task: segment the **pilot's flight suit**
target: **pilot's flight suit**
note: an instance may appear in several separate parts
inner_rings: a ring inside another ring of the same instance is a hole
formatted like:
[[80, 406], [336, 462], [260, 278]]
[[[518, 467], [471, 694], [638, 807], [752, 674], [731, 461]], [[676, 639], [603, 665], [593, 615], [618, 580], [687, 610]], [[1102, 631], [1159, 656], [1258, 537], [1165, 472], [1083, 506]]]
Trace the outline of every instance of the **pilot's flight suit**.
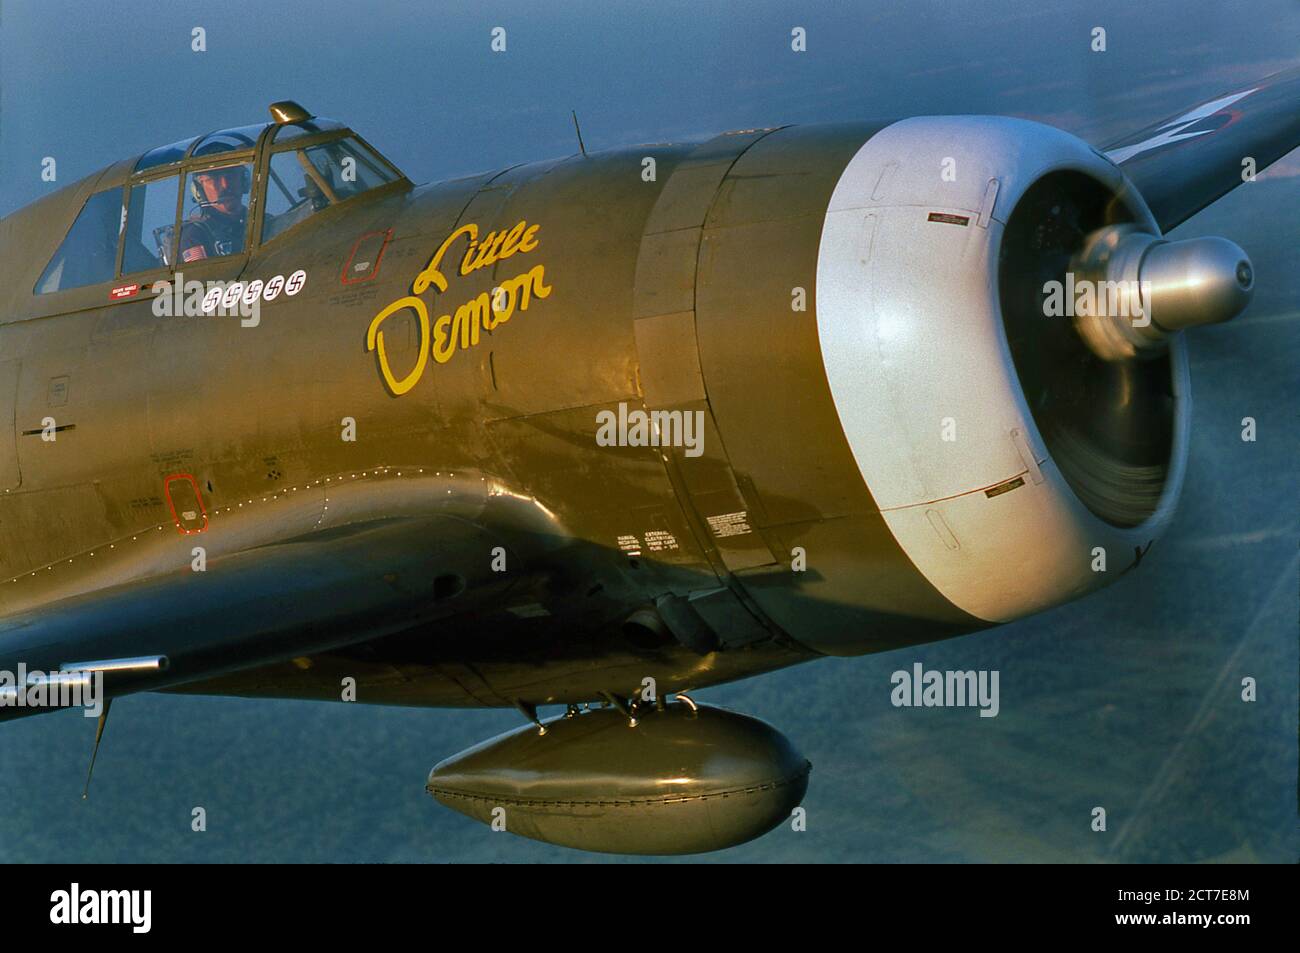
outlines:
[[246, 210], [242, 206], [238, 215], [229, 215], [212, 206], [206, 206], [196, 211], [183, 225], [179, 245], [181, 262], [187, 262], [237, 253], [242, 250], [246, 223]]

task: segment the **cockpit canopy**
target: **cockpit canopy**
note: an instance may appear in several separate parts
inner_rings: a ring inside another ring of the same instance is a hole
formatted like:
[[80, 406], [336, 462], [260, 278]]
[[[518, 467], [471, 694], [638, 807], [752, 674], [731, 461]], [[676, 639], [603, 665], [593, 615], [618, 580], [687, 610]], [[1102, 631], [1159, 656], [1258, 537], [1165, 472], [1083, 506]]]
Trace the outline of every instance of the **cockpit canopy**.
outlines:
[[208, 259], [242, 255], [291, 231], [316, 213], [387, 187], [410, 186], [402, 173], [350, 129], [332, 120], [313, 117], [295, 103], [288, 101], [272, 104], [273, 122], [221, 130], [151, 149], [114, 181], [105, 176], [91, 194], [37, 282], [34, 293], [44, 294], [137, 276], [147, 280], [153, 273]]

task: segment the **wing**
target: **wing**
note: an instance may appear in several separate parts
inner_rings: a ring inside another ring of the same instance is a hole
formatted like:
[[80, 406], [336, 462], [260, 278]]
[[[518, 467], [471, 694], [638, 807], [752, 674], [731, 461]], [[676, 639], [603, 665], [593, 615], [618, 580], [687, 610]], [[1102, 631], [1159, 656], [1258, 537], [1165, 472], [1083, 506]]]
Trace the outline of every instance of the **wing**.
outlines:
[[1184, 111], [1105, 147], [1103, 152], [1125, 172], [1148, 203], [1163, 231], [1168, 231], [1244, 182], [1245, 160], [1252, 159], [1254, 170], [1261, 171], [1300, 144], [1300, 67], [1275, 74]]
[[[61, 668], [104, 669], [104, 692], [112, 698], [135, 691], [162, 689], [365, 641], [461, 610], [478, 597], [500, 599], [507, 583], [489, 569], [489, 552], [501, 542], [477, 523], [447, 514], [364, 520], [211, 558], [201, 573], [185, 568], [59, 600], [0, 620], [0, 671], [55, 672]], [[37, 712], [11, 705], [0, 707], [0, 720]], [[148, 659], [160, 664], [130, 664]]]

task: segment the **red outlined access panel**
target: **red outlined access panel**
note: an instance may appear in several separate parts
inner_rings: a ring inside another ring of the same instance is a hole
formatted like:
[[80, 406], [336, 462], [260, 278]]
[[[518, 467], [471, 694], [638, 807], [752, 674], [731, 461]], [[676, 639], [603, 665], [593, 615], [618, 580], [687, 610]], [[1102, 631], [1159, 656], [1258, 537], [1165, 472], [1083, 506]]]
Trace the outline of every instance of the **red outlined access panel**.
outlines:
[[369, 281], [377, 276], [381, 259], [392, 234], [392, 229], [370, 232], [359, 236], [341, 272], [341, 283], [347, 285]]
[[164, 491], [176, 527], [183, 536], [202, 532], [208, 527], [208, 519], [198, 483], [193, 475], [186, 473], [172, 475], [165, 478]]

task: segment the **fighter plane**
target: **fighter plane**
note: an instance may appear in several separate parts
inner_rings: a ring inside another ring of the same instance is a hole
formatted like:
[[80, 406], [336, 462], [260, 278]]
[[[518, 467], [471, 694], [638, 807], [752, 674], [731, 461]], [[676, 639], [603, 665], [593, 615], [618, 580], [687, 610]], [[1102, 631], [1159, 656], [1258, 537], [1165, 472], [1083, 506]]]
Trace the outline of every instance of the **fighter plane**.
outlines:
[[689, 692], [824, 657], [886, 651], [983, 630], [1082, 596], [1137, 568], [1171, 518], [1184, 478], [1190, 418], [1184, 331], [1239, 315], [1255, 286], [1248, 256], [1228, 239], [1167, 240], [1164, 234], [1300, 144], [1300, 69], [1237, 89], [1101, 148], [1041, 123], [994, 116], [938, 116], [731, 131], [703, 141], [585, 152], [418, 187], [355, 131], [288, 100], [271, 104], [271, 121], [199, 135], [115, 163], [0, 220], [0, 719], [60, 709], [69, 685], [112, 698], [150, 690], [411, 706], [518, 708], [521, 727], [436, 764], [425, 787], [441, 803], [514, 834], [592, 851], [671, 855], [719, 849], [759, 836], [789, 817], [805, 793], [811, 766], [772, 725], [691, 699]]

